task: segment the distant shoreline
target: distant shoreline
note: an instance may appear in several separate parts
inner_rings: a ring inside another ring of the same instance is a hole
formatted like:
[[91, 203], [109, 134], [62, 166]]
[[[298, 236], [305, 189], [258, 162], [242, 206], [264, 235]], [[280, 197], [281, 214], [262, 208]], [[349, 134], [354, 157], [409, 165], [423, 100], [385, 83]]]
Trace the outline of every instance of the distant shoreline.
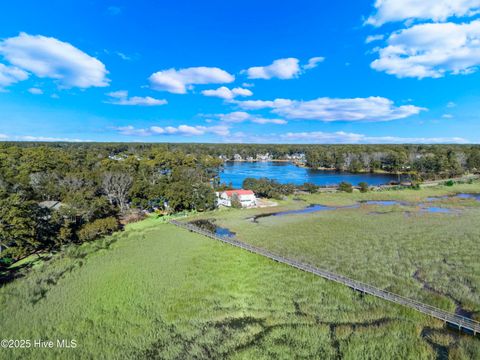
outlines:
[[398, 173], [394, 172], [390, 172], [383, 170], [372, 170], [374, 171], [363, 170], [354, 172], [347, 170], [340, 170], [333, 168], [326, 168], [322, 167], [316, 168], [309, 167], [304, 164], [296, 162], [292, 160], [281, 160], [278, 159], [274, 160], [225, 160], [224, 163], [268, 163], [272, 162], [285, 163], [291, 163], [295, 166], [308, 169], [329, 172], [347, 173], [356, 174], [374, 174], [397, 175], [411, 175], [411, 172], [402, 172]]
[[226, 160], [223, 162], [247, 162], [251, 163], [258, 162], [266, 162], [264, 163], [273, 162], [294, 162], [291, 160], [281, 160], [278, 159], [274, 160]]

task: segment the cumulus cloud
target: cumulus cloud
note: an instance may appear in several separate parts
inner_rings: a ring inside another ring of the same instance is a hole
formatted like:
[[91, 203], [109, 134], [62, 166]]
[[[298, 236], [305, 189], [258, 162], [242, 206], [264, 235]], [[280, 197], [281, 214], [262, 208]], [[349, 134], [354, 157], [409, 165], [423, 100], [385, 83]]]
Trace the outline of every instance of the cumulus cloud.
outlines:
[[0, 64], [0, 90], [10, 85], [20, 81], [26, 80], [28, 77], [28, 73], [23, 70], [16, 67], [11, 66], [7, 66], [1, 63]]
[[174, 69], [162, 70], [151, 75], [149, 79], [152, 87], [156, 90], [169, 92], [179, 94], [185, 94], [193, 85], [204, 84], [213, 84], [230, 83], [234, 81], [235, 77], [222, 69], [215, 67], [192, 67], [178, 70]]
[[165, 135], [194, 136], [199, 136], [207, 134], [212, 134], [220, 136], [227, 136], [229, 133], [229, 127], [224, 125], [212, 126], [208, 127], [204, 126], [199, 126], [181, 125], [177, 127], [170, 126], [164, 127], [156, 126], [152, 126], [146, 129], [136, 128], [130, 125], [128, 126], [114, 128], [118, 131], [123, 135], [134, 136], [142, 136]]
[[299, 60], [295, 58], [286, 58], [273, 61], [273, 63], [267, 66], [261, 66], [251, 67], [246, 70], [247, 75], [249, 79], [270, 79], [274, 78], [283, 79], [291, 79], [296, 77], [300, 74], [301, 70], [299, 64]]
[[249, 79], [269, 79], [276, 78], [284, 80], [296, 78], [304, 72], [311, 69], [315, 68], [326, 59], [323, 57], [311, 57], [307, 63], [300, 67], [300, 60], [296, 58], [284, 58], [275, 60], [272, 64], [265, 66], [261, 66], [251, 67], [246, 70], [243, 70], [242, 73], [246, 73]]
[[368, 44], [372, 42], [383, 40], [385, 36], [381, 34], [377, 34], [379, 35], [371, 35], [366, 37], [365, 43]]
[[223, 122], [230, 123], [235, 123], [250, 122], [258, 124], [275, 124], [280, 125], [287, 124], [287, 121], [280, 119], [273, 119], [265, 118], [253, 115], [246, 112], [238, 111], [225, 114], [219, 114], [215, 116]]
[[376, 12], [367, 19], [366, 23], [375, 26], [380, 26], [386, 23], [415, 19], [439, 21], [445, 21], [449, 18], [454, 17], [461, 17], [472, 16], [479, 13], [480, 9], [480, 0], [389, 0], [376, 0], [374, 5]]
[[19, 36], [6, 39], [0, 42], [0, 54], [4, 56], [7, 61], [19, 68], [32, 73], [41, 78], [51, 78], [56, 80], [61, 87], [67, 88], [76, 87], [83, 88], [108, 86], [109, 81], [106, 76], [108, 72], [104, 64], [97, 59], [92, 57], [68, 43], [56, 39], [52, 37], [47, 37], [39, 35], [34, 36], [21, 32]]
[[468, 143], [468, 140], [458, 137], [435, 138], [421, 137], [414, 137], [408, 138], [393, 136], [381, 136], [377, 137], [367, 136], [362, 134], [350, 133], [340, 131], [340, 132], [329, 133], [323, 132], [296, 132], [298, 133], [290, 132], [279, 136], [284, 140], [308, 142], [313, 143], [360, 143], [381, 144], [385, 143], [390, 144], [417, 143], [435, 144], [450, 143]]
[[30, 87], [27, 91], [32, 94], [36, 95], [40, 95], [44, 93], [42, 89], [33, 87], [31, 89]]
[[228, 88], [224, 86], [223, 86], [213, 90], [206, 90], [202, 91], [203, 96], [216, 97], [221, 98], [227, 100], [231, 100], [236, 97], [239, 96], [247, 97], [253, 95], [253, 92], [248, 89], [243, 88], [239, 87], [231, 89]]
[[465, 74], [475, 72], [480, 64], [480, 19], [469, 23], [458, 24], [454, 23], [441, 23], [421, 24], [394, 33], [387, 39], [387, 46], [379, 50], [379, 58], [371, 63], [371, 67], [378, 71], [382, 71], [400, 78], [406, 77], [423, 78], [429, 77], [434, 78], [442, 77], [446, 74]]
[[145, 106], [155, 106], [164, 105], [168, 103], [166, 99], [159, 99], [153, 98], [149, 96], [145, 97], [140, 97], [136, 96], [132, 97], [128, 97], [128, 91], [123, 90], [117, 91], [105, 94], [111, 98], [106, 102], [111, 104], [120, 105], [128, 105], [132, 106], [136, 105]]
[[365, 98], [338, 99], [336, 98], [320, 98], [309, 101], [303, 101], [284, 99], [278, 99], [271, 101], [253, 100], [255, 101], [237, 101], [236, 104], [243, 109], [260, 109], [271, 108], [272, 112], [288, 119], [316, 120], [328, 122], [339, 121], [388, 121], [405, 118], [417, 114], [427, 109], [412, 105], [395, 106], [393, 101], [382, 97], [369, 97]]
[[461, 144], [468, 143], [468, 140], [460, 137], [431, 137], [414, 137], [382, 136], [370, 136], [362, 134], [345, 132], [341, 131], [337, 132], [329, 132], [314, 131], [310, 132], [300, 132], [272, 133], [259, 135], [240, 132], [233, 133], [228, 137], [224, 139], [225, 142], [242, 143], [292, 143], [315, 144], [410, 144]]
[[303, 69], [305, 70], [309, 70], [317, 67], [318, 65], [318, 64], [322, 63], [325, 59], [324, 57], [314, 57], [309, 59], [307, 64], [303, 65]]
[[250, 110], [257, 110], [269, 108], [274, 108], [285, 107], [290, 106], [293, 102], [293, 100], [285, 99], [276, 99], [271, 101], [269, 100], [253, 100], [239, 101], [235, 101], [235, 105], [236, 104], [243, 109]]
[[88, 140], [75, 138], [70, 138], [48, 137], [41, 136], [23, 135], [12, 135], [12, 136], [4, 134], [0, 134], [0, 139], [2, 140], [17, 141], [40, 142], [92, 142], [92, 140]]

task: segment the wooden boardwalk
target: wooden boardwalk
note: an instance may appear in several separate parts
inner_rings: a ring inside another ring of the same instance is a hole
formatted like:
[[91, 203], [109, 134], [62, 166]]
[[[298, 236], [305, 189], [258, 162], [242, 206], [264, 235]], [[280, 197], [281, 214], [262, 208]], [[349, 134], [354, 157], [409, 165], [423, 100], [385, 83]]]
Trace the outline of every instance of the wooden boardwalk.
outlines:
[[466, 330], [470, 332], [474, 335], [480, 334], [480, 323], [471, 319], [439, 309], [434, 307], [390, 292], [349, 278], [329, 271], [320, 269], [303, 263], [277, 255], [269, 251], [242, 242], [232, 237], [221, 237], [187, 223], [171, 220], [170, 223], [177, 226], [205, 236], [243, 249], [293, 267], [298, 269], [347, 286], [357, 291], [367, 294], [375, 296], [379, 298], [405, 306], [436, 318], [456, 327], [460, 330]]

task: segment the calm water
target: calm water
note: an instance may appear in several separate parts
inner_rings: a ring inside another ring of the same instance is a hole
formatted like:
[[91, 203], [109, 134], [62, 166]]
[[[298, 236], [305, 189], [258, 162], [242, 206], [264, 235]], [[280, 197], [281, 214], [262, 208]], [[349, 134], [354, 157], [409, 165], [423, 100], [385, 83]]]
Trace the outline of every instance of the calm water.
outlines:
[[222, 182], [229, 183], [231, 182], [235, 188], [241, 188], [243, 180], [248, 177], [255, 178], [260, 178], [265, 177], [276, 180], [281, 183], [291, 183], [299, 185], [309, 182], [321, 186], [332, 185], [336, 185], [344, 181], [356, 185], [361, 182], [365, 182], [371, 185], [380, 185], [389, 183], [391, 181], [398, 181], [398, 176], [385, 174], [356, 174], [341, 172], [317, 170], [302, 168], [286, 162], [226, 162], [224, 169], [220, 175]]
[[259, 219], [272, 216], [280, 216], [304, 214], [320, 212], [325, 211], [329, 211], [341, 209], [352, 209], [359, 208], [360, 204], [378, 206], [386, 207], [393, 206], [411, 206], [415, 205], [421, 207], [420, 211], [422, 212], [446, 214], [454, 213], [458, 213], [456, 210], [448, 208], [437, 207], [429, 206], [425, 204], [405, 203], [397, 201], [387, 200], [371, 200], [367, 201], [359, 201], [356, 205], [348, 206], [329, 206], [317, 204], [313, 204], [306, 207], [302, 209], [286, 211], [271, 213], [261, 214], [251, 218], [255, 223]]

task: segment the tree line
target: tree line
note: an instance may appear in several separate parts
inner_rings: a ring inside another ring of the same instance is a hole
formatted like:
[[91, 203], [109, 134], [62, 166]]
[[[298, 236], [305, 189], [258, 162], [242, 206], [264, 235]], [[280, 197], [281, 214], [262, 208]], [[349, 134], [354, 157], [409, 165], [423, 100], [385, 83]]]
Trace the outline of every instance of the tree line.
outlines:
[[58, 249], [69, 243], [80, 243], [117, 230], [120, 226], [120, 222], [144, 211], [161, 210], [172, 212], [191, 210], [203, 211], [214, 208], [216, 199], [214, 189], [218, 182], [218, 170], [223, 161], [210, 155], [190, 154], [177, 149], [170, 151], [163, 146], [126, 146], [121, 144], [32, 144], [2, 143], [0, 147], [0, 263], [5, 264], [37, 251]]
[[[473, 145], [312, 145], [194, 144], [68, 143], [0, 143], [0, 264], [10, 262], [37, 251], [59, 249], [70, 243], [80, 243], [117, 230], [126, 221], [137, 218], [141, 212], [155, 210], [173, 212], [189, 210], [206, 211], [216, 206], [215, 190], [229, 187], [220, 183], [219, 172], [225, 160], [234, 159], [236, 154], [246, 159], [267, 154], [274, 160], [301, 159], [305, 166], [346, 171], [383, 171], [395, 173], [409, 173], [420, 179], [451, 176], [480, 170], [480, 147]], [[277, 198], [293, 193], [293, 185], [280, 184], [267, 179], [256, 180], [248, 179], [243, 186], [253, 190], [260, 196]], [[305, 184], [306, 191], [315, 191], [314, 184]]]

